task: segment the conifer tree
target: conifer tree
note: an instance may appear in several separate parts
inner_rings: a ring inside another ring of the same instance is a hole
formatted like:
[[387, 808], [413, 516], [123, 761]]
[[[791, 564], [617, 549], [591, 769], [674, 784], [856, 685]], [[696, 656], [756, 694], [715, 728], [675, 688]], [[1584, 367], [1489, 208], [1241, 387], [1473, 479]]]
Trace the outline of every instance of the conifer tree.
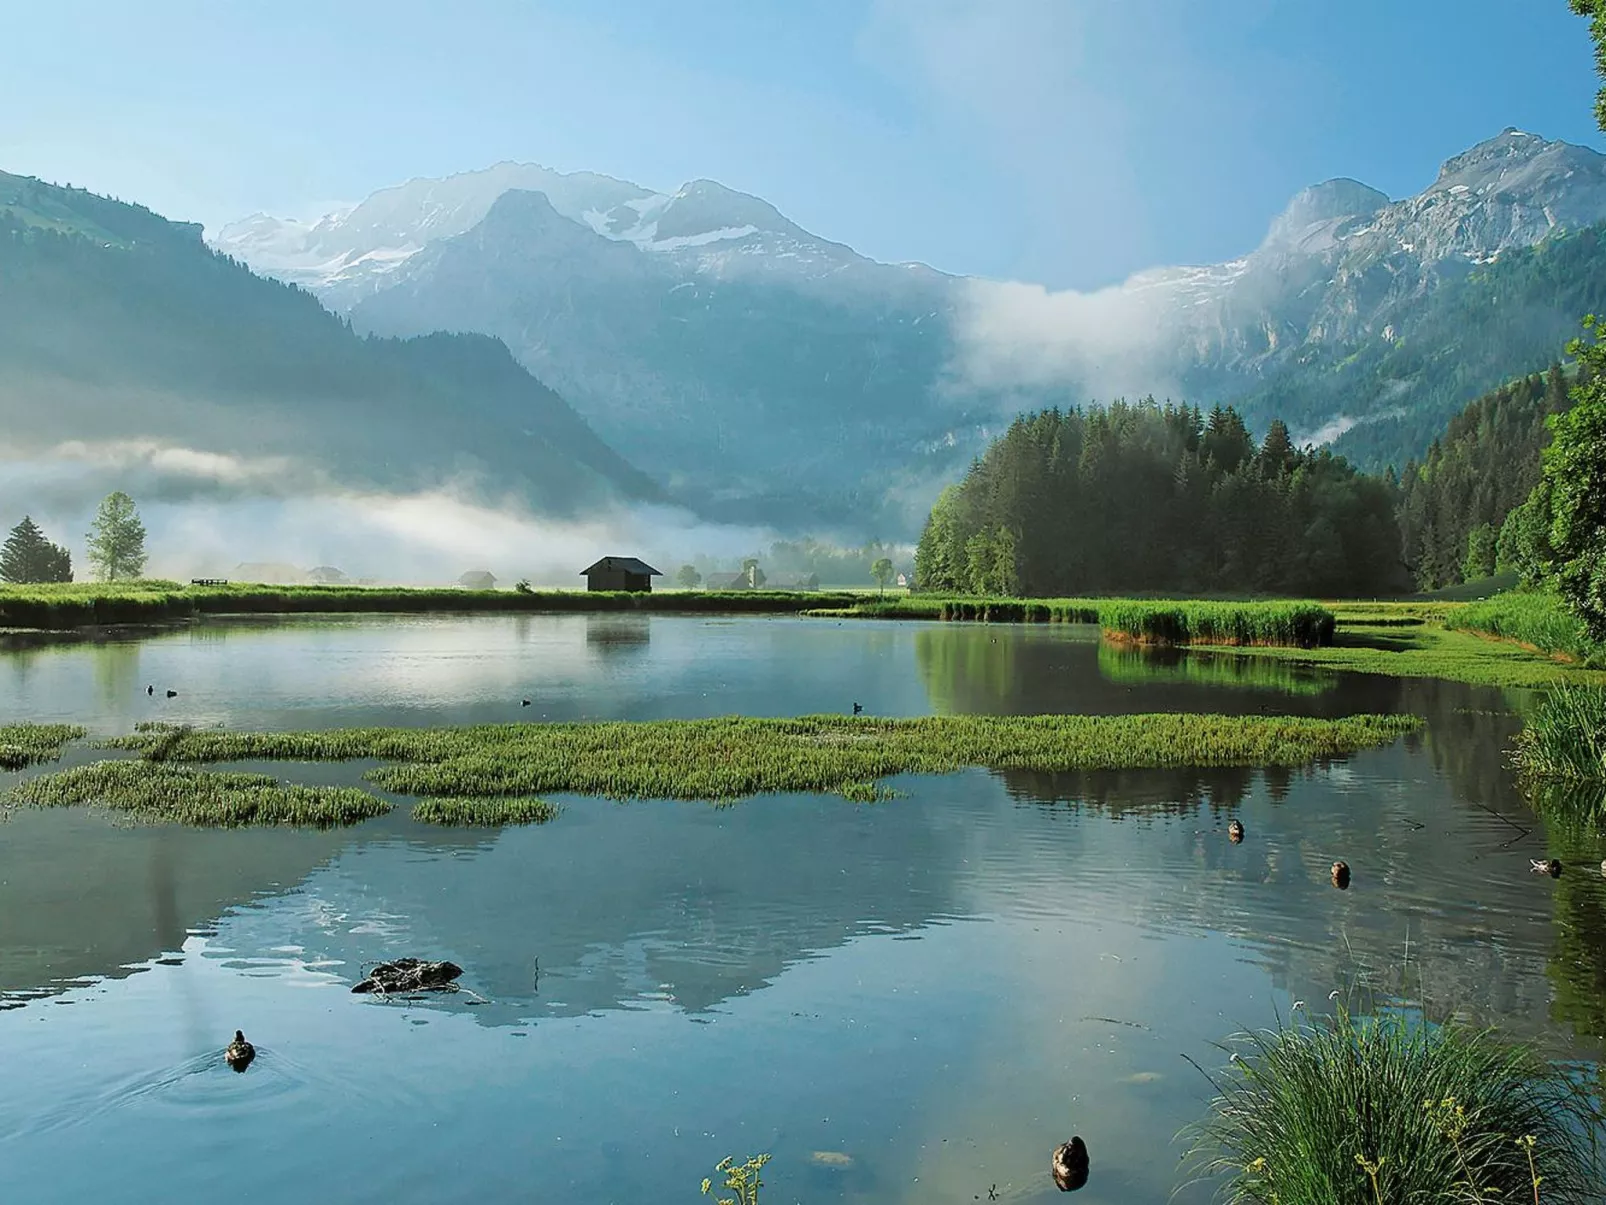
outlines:
[[25, 584], [72, 581], [71, 556], [66, 549], [50, 542], [28, 515], [12, 529], [0, 552], [0, 579], [13, 584]]

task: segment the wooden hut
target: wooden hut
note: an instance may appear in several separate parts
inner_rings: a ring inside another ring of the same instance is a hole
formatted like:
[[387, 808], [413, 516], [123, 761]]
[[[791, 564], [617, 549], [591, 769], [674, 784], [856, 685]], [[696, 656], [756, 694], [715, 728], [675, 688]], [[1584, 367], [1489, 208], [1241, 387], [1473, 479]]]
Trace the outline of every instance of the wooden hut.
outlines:
[[651, 593], [651, 577], [663, 575], [660, 571], [633, 557], [606, 556], [581, 572], [587, 579], [587, 591]]

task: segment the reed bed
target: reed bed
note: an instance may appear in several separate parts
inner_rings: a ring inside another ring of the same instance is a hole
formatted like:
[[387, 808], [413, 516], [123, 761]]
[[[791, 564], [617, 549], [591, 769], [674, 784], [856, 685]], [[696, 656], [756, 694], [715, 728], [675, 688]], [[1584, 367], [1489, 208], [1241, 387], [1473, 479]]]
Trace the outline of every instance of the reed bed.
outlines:
[[0, 587], [0, 627], [46, 629], [177, 621], [218, 614], [381, 613], [645, 612], [658, 613], [796, 613], [817, 608], [850, 608], [861, 596], [850, 592], [806, 593], [756, 591], [719, 592], [615, 593], [575, 590], [530, 591], [328, 586], [269, 586], [263, 585], [185, 586], [175, 582], [155, 581], [127, 583], [86, 583]]
[[820, 608], [810, 613], [870, 618], [960, 620], [1023, 623], [1097, 623], [1108, 635], [1132, 641], [1157, 644], [1280, 645], [1315, 647], [1332, 643], [1336, 621], [1333, 611], [1310, 602], [1273, 602], [1150, 601], [1121, 599], [1037, 599], [910, 596], [893, 599], [864, 599], [851, 606], [834, 610]]
[[505, 797], [486, 798], [466, 797], [431, 797], [420, 800], [413, 808], [412, 817], [419, 822], [452, 827], [493, 827], [548, 823], [560, 814], [559, 806], [538, 798], [529, 796]]
[[84, 737], [87, 731], [77, 725], [20, 723], [0, 726], [0, 770], [15, 771], [31, 765], [59, 760], [66, 744]]
[[1583, 624], [1554, 593], [1543, 591], [1514, 591], [1450, 610], [1444, 618], [1445, 626], [1452, 629], [1484, 634], [1516, 642], [1547, 653], [1586, 663], [1606, 659], [1606, 651], [1589, 639]]
[[1564, 683], [1551, 690], [1528, 718], [1513, 751], [1513, 763], [1525, 777], [1540, 782], [1563, 784], [1575, 783], [1606, 784], [1606, 687]]
[[674, 721], [504, 725], [433, 729], [353, 729], [295, 733], [166, 732], [150, 730], [109, 743], [144, 753], [160, 748], [168, 762], [377, 759], [386, 763], [367, 772], [368, 780], [390, 793], [443, 798], [538, 796], [562, 792], [622, 798], [732, 800], [775, 791], [834, 793], [861, 800], [875, 795], [875, 783], [898, 774], [941, 774], [971, 768], [1061, 771], [1122, 768], [1302, 765], [1390, 742], [1421, 722], [1415, 717], [1364, 715], [1335, 720], [1166, 714], [1134, 716], [943, 717], [878, 719], [820, 716], [786, 719], [729, 718]]
[[1284, 602], [1249, 603], [1185, 602], [1174, 603], [1114, 602], [1101, 606], [1099, 622], [1106, 635], [1139, 642], [1166, 645], [1200, 644], [1317, 647], [1332, 644], [1336, 621], [1332, 611], [1312, 603]]
[[1278, 1029], [1240, 1036], [1234, 1060], [1222, 1075], [1208, 1118], [1193, 1130], [1195, 1163], [1207, 1175], [1228, 1177], [1222, 1196], [1235, 1205], [1303, 1205], [1523, 1201], [1571, 1205], [1603, 1199], [1597, 1109], [1579, 1084], [1528, 1047], [1503, 1043], [1492, 1032], [1414, 1022], [1395, 1012], [1358, 1020], [1341, 1006], [1333, 1017], [1280, 1024]]
[[1192, 653], [1157, 654], [1105, 641], [1099, 645], [1097, 656], [1100, 673], [1111, 682], [1139, 686], [1192, 685], [1214, 689], [1259, 689], [1306, 697], [1319, 695], [1335, 688], [1339, 682], [1335, 676], [1297, 668], [1284, 663], [1259, 658]]
[[360, 788], [287, 785], [265, 774], [213, 771], [149, 760], [107, 760], [20, 782], [9, 791], [6, 802], [36, 807], [99, 806], [147, 820], [174, 822], [203, 827], [241, 827], [251, 825], [288, 825], [327, 827], [351, 824], [390, 811], [391, 804]]

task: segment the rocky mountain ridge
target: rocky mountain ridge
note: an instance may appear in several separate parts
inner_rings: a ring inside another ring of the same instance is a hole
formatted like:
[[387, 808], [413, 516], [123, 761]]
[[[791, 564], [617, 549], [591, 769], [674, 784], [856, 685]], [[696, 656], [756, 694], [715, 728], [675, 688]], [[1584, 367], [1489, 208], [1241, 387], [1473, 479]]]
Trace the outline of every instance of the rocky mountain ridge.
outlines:
[[[440, 180], [415, 180], [308, 226], [257, 217], [220, 229], [211, 243], [262, 271], [308, 287], [362, 330], [406, 336], [444, 328], [498, 335], [527, 367], [565, 396], [608, 442], [696, 502], [740, 516], [867, 524], [887, 535], [915, 530], [933, 493], [1016, 410], [1047, 404], [1075, 404], [1132, 390], [1179, 394], [1196, 403], [1239, 401], [1258, 424], [1282, 413], [1305, 438], [1340, 438], [1347, 429], [1435, 406], [1449, 413], [1502, 377], [1529, 370], [1532, 345], [1562, 344], [1577, 319], [1543, 297], [1515, 297], [1536, 332], [1503, 360], [1497, 346], [1455, 397], [1427, 359], [1403, 371], [1397, 350], [1422, 330], [1449, 330], [1441, 309], [1493, 288], [1503, 257], [1606, 221], [1606, 156], [1511, 128], [1445, 161], [1429, 188], [1399, 201], [1344, 177], [1303, 189], [1274, 220], [1259, 247], [1226, 264], [1146, 270], [1114, 289], [1078, 298], [1046, 293], [1022, 319], [990, 312], [998, 286], [913, 265], [883, 265], [797, 226], [766, 201], [702, 180], [665, 195], [605, 176], [510, 164]], [[968, 369], [979, 345], [989, 354], [985, 380]], [[1024, 325], [1038, 344], [1023, 351], [1007, 342]], [[1059, 343], [1098, 353], [1057, 356]], [[1356, 378], [1354, 364], [1378, 365], [1372, 377]]]

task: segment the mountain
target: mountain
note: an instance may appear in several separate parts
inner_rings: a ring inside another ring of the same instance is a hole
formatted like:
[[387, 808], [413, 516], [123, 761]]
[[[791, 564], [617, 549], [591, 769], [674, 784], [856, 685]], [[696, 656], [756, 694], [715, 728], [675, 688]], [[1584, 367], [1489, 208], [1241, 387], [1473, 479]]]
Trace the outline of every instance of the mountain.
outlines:
[[826, 522], [867, 534], [912, 536], [938, 490], [1022, 410], [1144, 392], [1236, 405], [1258, 432], [1280, 415], [1301, 439], [1331, 441], [1373, 467], [1419, 455], [1443, 423], [1471, 398], [1553, 360], [1588, 309], [1606, 305], [1598, 224], [1606, 220], [1606, 156], [1511, 128], [1446, 161], [1423, 193], [1396, 201], [1356, 180], [1334, 179], [1301, 191], [1273, 221], [1259, 247], [1226, 264], [1147, 270], [1115, 288], [1083, 296], [946, 275], [920, 265], [883, 265], [801, 228], [765, 201], [704, 180], [664, 194], [609, 177], [509, 163], [441, 180], [415, 180], [308, 226], [259, 216], [220, 229], [212, 244], [265, 272], [305, 285], [362, 331], [406, 337], [440, 329], [490, 333], [570, 401], [603, 438], [706, 513], [798, 528]]
[[341, 488], [426, 489], [452, 479], [500, 497], [510, 491], [550, 514], [619, 499], [659, 497], [654, 483], [608, 448], [565, 402], [516, 363], [505, 347], [483, 334], [434, 334], [411, 340], [363, 338], [306, 292], [262, 277], [204, 245], [198, 226], [169, 222], [142, 208], [27, 178], [0, 174], [0, 417], [11, 443], [35, 452], [65, 441], [152, 441], [208, 456], [282, 463], [267, 486], [289, 491], [333, 483]]

